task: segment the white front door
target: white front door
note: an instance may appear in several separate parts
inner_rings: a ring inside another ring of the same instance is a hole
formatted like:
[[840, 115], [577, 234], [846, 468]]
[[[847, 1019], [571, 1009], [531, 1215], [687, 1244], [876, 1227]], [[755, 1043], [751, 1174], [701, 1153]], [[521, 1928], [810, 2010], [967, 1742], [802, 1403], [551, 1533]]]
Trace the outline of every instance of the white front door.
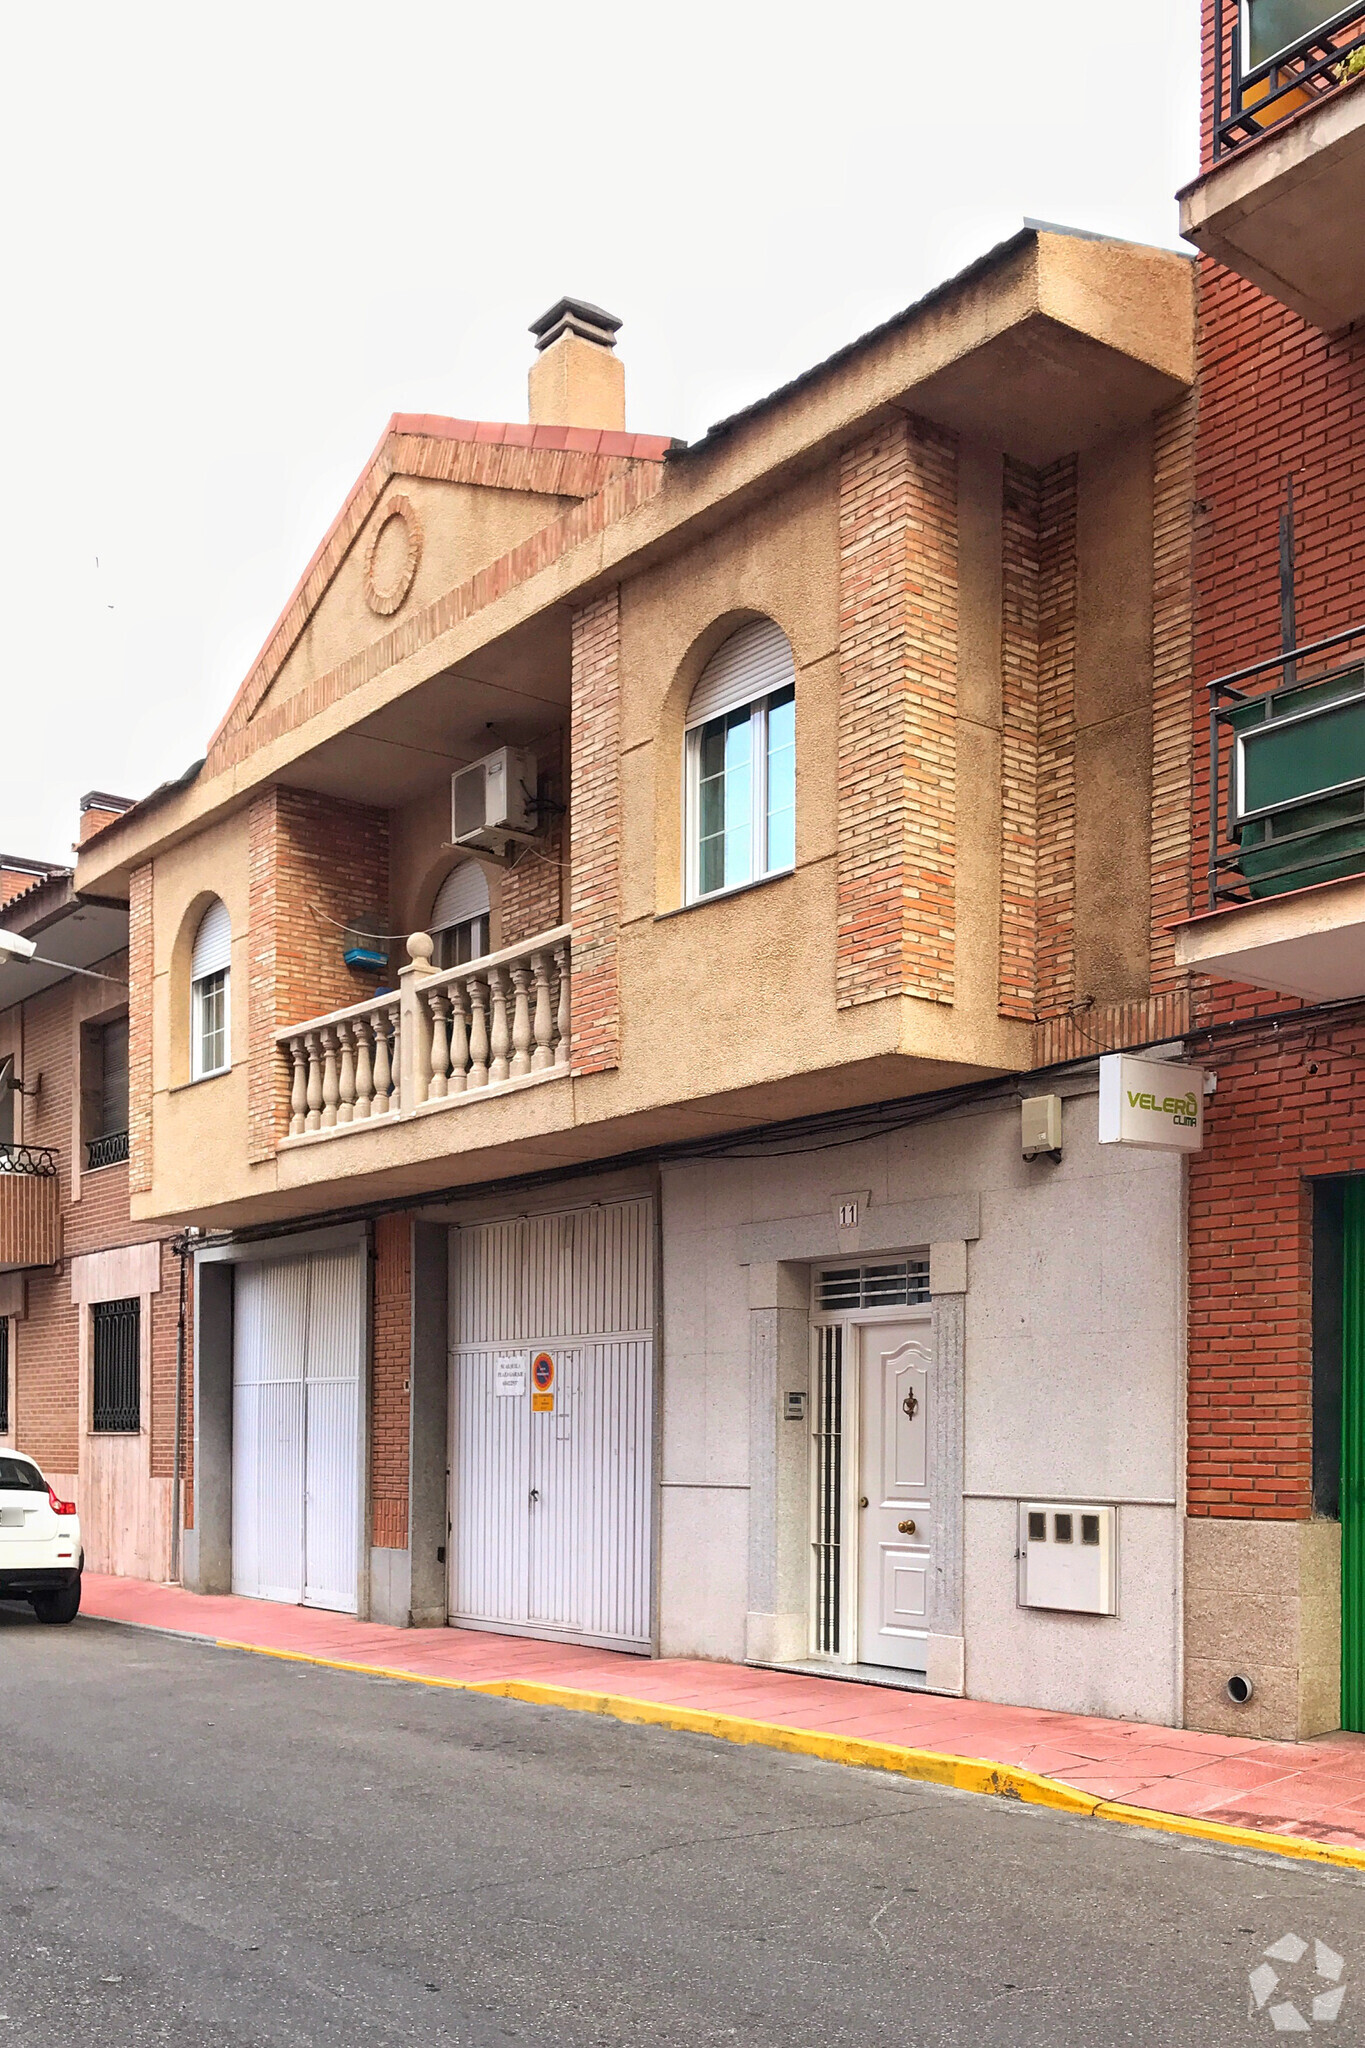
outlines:
[[858, 1662], [924, 1672], [934, 1567], [932, 1548], [932, 1477], [929, 1455], [932, 1351], [926, 1322], [865, 1325], [860, 1329], [858, 1559]]

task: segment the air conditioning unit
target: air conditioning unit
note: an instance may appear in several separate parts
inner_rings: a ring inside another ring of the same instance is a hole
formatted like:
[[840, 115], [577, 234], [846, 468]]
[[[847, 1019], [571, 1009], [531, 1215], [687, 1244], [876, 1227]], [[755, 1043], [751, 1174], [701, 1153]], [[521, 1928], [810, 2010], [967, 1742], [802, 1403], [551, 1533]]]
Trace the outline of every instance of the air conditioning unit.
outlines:
[[526, 750], [504, 747], [452, 774], [452, 844], [501, 851], [506, 840], [532, 840], [536, 834], [536, 764], [534, 755]]

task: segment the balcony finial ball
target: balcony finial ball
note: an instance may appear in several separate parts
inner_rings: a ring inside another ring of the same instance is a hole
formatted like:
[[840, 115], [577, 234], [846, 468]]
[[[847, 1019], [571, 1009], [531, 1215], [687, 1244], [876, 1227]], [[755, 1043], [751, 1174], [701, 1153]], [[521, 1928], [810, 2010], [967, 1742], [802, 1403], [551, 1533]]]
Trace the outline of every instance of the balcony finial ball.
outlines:
[[433, 940], [429, 934], [419, 931], [410, 935], [406, 942], [406, 950], [412, 963], [425, 969], [430, 968], [434, 950]]

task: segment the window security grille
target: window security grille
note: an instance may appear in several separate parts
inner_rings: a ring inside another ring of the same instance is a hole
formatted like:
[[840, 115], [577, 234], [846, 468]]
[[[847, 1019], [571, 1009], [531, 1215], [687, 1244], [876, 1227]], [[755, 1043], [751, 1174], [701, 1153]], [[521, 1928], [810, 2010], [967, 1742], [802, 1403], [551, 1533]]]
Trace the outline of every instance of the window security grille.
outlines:
[[9, 1381], [10, 1343], [10, 1322], [8, 1316], [0, 1316], [0, 1435], [8, 1434], [10, 1425]]
[[94, 1367], [93, 1372], [93, 1429], [97, 1432], [132, 1432], [140, 1429], [140, 1303], [137, 1297], [95, 1304], [92, 1309]]
[[814, 1546], [815, 1584], [815, 1649], [822, 1654], [838, 1655], [841, 1639], [842, 1411], [843, 1374], [842, 1369], [843, 1331], [839, 1326], [825, 1326], [817, 1331], [818, 1352], [814, 1443], [816, 1510]]
[[826, 1312], [920, 1305], [929, 1302], [929, 1263], [926, 1257], [821, 1271], [816, 1291], [818, 1309]]

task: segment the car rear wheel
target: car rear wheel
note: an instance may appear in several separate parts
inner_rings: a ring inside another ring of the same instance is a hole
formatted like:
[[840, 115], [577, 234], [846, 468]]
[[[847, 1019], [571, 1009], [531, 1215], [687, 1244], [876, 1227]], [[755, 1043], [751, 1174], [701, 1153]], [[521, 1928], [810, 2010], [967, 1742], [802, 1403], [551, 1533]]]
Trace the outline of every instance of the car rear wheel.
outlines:
[[32, 1599], [33, 1612], [39, 1622], [51, 1624], [71, 1623], [79, 1612], [81, 1596], [81, 1584], [78, 1577], [71, 1585], [33, 1594]]

